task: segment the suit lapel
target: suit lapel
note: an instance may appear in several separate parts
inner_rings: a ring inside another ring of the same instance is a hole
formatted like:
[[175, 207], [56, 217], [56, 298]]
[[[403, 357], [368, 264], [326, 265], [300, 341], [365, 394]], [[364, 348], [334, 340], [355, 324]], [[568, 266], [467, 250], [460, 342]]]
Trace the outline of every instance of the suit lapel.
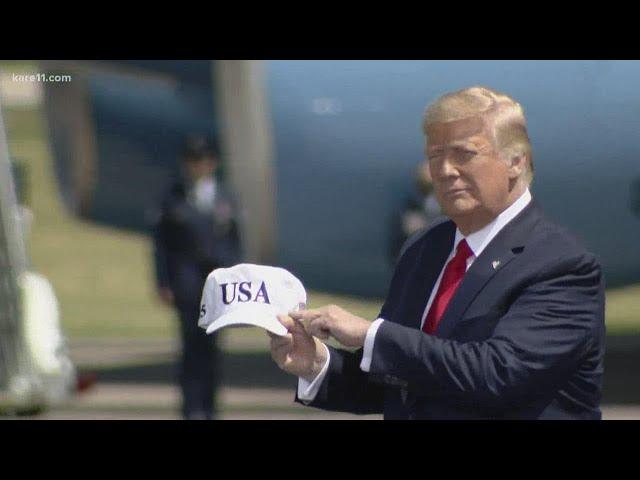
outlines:
[[[463, 316], [468, 307], [484, 286], [496, 273], [512, 260], [515, 256], [511, 249], [492, 248], [490, 244], [474, 262], [467, 272], [446, 309], [436, 331], [437, 336], [446, 338], [455, 327], [457, 323]], [[499, 266], [494, 269], [493, 266], [494, 262]]]
[[[425, 237], [425, 241], [410, 276], [413, 280], [405, 295], [397, 320], [400, 324], [420, 330], [422, 317], [432, 290], [437, 279], [447, 260], [453, 246], [456, 228], [455, 224], [450, 220], [440, 225], [440, 229]], [[417, 398], [415, 394], [403, 389], [400, 392], [402, 402], [406, 408], [412, 408]]]
[[521, 252], [525, 245], [528, 234], [538, 218], [537, 206], [532, 201], [524, 210], [502, 229], [483, 251], [468, 270], [445, 311], [435, 334], [445, 338], [450, 334], [461, 319], [469, 306], [487, 283], [495, 275], [517, 256], [517, 252]]
[[[538, 221], [540, 213], [533, 199], [530, 204], [503, 229], [484, 250], [466, 273], [461, 284], [451, 300], [436, 331], [437, 336], [446, 338], [460, 320], [471, 303], [490, 279], [501, 269], [517, 256], [517, 252], [525, 245], [526, 239], [534, 224]], [[416, 322], [408, 325], [420, 329], [420, 321], [433, 286], [453, 246], [456, 226], [449, 221], [449, 228], [438, 238], [433, 241], [431, 256], [426, 243], [417, 266], [417, 273], [422, 269], [426, 269], [423, 283], [417, 286], [412, 299], [422, 295], [422, 301], [412, 303], [413, 317], [407, 317]], [[417, 394], [404, 390], [400, 392], [402, 402], [407, 409], [413, 409], [418, 399]], [[494, 268], [494, 262], [501, 262]]]
[[420, 323], [432, 289], [449, 255], [453, 245], [456, 227], [453, 222], [449, 221], [441, 225], [442, 232], [438, 234], [427, 237], [414, 268], [411, 277], [415, 279], [407, 293], [406, 309], [400, 316], [401, 322], [408, 326], [420, 329]]

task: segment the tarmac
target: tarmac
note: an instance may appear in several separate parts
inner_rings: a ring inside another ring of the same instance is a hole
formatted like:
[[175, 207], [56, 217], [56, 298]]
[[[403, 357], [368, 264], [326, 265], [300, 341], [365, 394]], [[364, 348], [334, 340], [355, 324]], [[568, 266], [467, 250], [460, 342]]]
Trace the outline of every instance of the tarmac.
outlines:
[[[30, 417], [20, 417], [27, 419], [54, 420], [181, 420], [178, 413], [179, 401], [179, 390], [173, 385], [152, 385], [111, 384], [109, 385], [97, 385], [89, 391], [76, 397], [66, 404], [55, 408], [41, 415]], [[383, 417], [376, 415], [367, 415], [363, 416], [323, 411], [306, 407], [293, 403], [293, 390], [281, 389], [256, 389], [223, 387], [220, 392], [221, 410], [219, 420], [379, 420]], [[640, 420], [640, 405], [604, 405], [603, 410], [603, 420]]]
[[[78, 339], [70, 342], [70, 354], [80, 371], [94, 371], [97, 375], [97, 382], [87, 391], [76, 395], [64, 404], [56, 406], [37, 416], [19, 418], [39, 420], [179, 420], [180, 393], [175, 382], [175, 366], [178, 348], [175, 340], [123, 339]], [[265, 350], [266, 340], [260, 336], [235, 336], [222, 339], [223, 356], [222, 383], [218, 398], [220, 420], [380, 420], [380, 415], [361, 416], [342, 413], [327, 412], [293, 403], [295, 379], [278, 370]], [[637, 376], [613, 375], [608, 383], [612, 388], [605, 392], [605, 401], [602, 408], [604, 420], [640, 420], [640, 399], [636, 398]], [[611, 366], [628, 373], [625, 369], [638, 365], [634, 359], [638, 351], [633, 342], [626, 339], [611, 349]]]

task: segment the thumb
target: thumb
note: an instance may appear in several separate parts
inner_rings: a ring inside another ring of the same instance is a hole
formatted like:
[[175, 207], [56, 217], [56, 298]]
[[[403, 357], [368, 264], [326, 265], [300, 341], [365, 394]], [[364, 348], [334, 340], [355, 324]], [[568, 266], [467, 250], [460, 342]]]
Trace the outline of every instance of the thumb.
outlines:
[[287, 331], [292, 331], [292, 329], [295, 329], [295, 324], [294, 320], [290, 317], [286, 315], [277, 315], [277, 319], [279, 320], [281, 324], [287, 328]]
[[302, 321], [300, 320], [295, 319], [293, 320], [294, 326], [290, 331], [293, 333], [302, 335], [306, 336], [310, 336], [309, 332]]

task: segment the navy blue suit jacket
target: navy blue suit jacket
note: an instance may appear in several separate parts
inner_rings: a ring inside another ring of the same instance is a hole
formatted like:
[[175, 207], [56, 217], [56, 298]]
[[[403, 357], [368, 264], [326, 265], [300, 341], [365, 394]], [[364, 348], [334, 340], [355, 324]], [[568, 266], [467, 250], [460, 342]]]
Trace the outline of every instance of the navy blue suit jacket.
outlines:
[[599, 264], [568, 232], [545, 217], [533, 200], [523, 211], [501, 230], [469, 268], [433, 336], [420, 331], [421, 319], [433, 286], [452, 249], [456, 227], [450, 220], [441, 221], [409, 241], [397, 264], [386, 299], [379, 316], [385, 320], [377, 331], [369, 374], [360, 370], [362, 349], [354, 352], [330, 348], [331, 357], [328, 372], [311, 407], [364, 414], [383, 413], [386, 419], [599, 419], [604, 357], [604, 283]]

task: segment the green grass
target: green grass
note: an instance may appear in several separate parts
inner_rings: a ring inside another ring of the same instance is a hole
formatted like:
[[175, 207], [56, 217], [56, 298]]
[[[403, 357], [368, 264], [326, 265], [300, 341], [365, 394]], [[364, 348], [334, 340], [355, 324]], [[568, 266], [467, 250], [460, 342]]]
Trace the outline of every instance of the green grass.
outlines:
[[151, 246], [148, 237], [86, 222], [69, 215], [63, 207], [54, 179], [52, 157], [49, 148], [44, 117], [41, 111], [30, 109], [17, 109], [4, 112], [11, 155], [23, 160], [28, 167], [30, 188], [29, 200], [35, 216], [29, 243], [29, 251], [33, 269], [45, 275], [52, 282], [60, 303], [63, 327], [68, 337], [168, 337], [176, 334], [172, 312], [156, 302], [152, 283]]
[[634, 285], [623, 288], [608, 290], [606, 294], [606, 313], [605, 320], [608, 334], [640, 334], [640, 285]]
[[[46, 275], [52, 283], [60, 302], [64, 331], [69, 338], [95, 337], [169, 338], [177, 333], [172, 311], [162, 307], [155, 299], [152, 278], [150, 239], [145, 236], [89, 223], [69, 215], [63, 208], [54, 180], [52, 160], [43, 113], [40, 109], [4, 110], [5, 121], [12, 156], [23, 159], [28, 166], [30, 178], [30, 199], [35, 218], [29, 245], [33, 269]], [[607, 291], [607, 325], [609, 333], [640, 333], [640, 285]], [[363, 299], [310, 291], [309, 300], [311, 309], [332, 302], [364, 317], [374, 319], [382, 303], [381, 299]], [[228, 335], [256, 337], [265, 335], [257, 329], [233, 329]]]

